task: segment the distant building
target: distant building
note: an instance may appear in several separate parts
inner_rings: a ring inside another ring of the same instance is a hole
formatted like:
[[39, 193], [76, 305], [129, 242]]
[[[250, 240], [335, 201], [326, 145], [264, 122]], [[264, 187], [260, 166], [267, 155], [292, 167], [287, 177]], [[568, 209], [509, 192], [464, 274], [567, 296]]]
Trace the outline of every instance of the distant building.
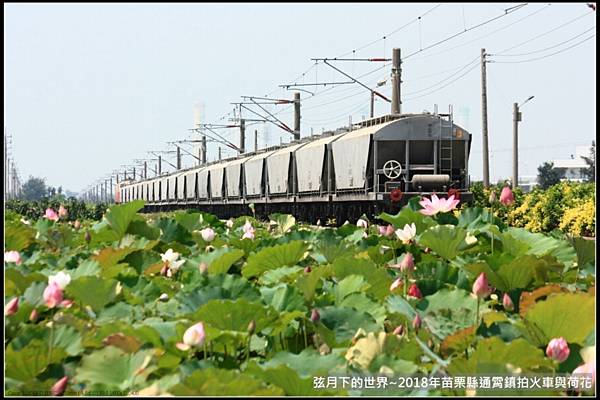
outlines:
[[531, 191], [534, 187], [538, 185], [537, 178], [537, 176], [523, 176], [519, 177], [518, 187], [525, 193], [527, 193]]
[[565, 171], [563, 180], [582, 182], [587, 178], [582, 172], [588, 168], [588, 164], [581, 158], [582, 156], [589, 157], [591, 146], [577, 146], [576, 148], [575, 155], [571, 155], [571, 159], [565, 159], [553, 160], [553, 164], [554, 169]]

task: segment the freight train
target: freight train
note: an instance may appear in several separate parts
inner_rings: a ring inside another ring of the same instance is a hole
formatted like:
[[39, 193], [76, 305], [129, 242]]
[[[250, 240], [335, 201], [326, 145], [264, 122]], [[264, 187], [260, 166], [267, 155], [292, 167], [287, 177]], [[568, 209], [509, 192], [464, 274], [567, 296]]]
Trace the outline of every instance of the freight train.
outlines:
[[334, 217], [339, 221], [355, 220], [364, 214], [373, 217], [383, 211], [395, 214], [411, 197], [435, 193], [445, 197], [449, 191], [456, 193], [464, 203], [473, 200], [469, 189], [469, 158], [472, 136], [469, 132], [454, 123], [451, 108], [448, 113], [391, 114], [369, 119], [345, 128], [294, 141], [285, 145], [272, 147], [142, 180], [120, 182], [115, 197], [124, 202], [140, 199], [145, 201], [144, 212], [165, 211], [180, 208], [192, 208], [212, 213], [222, 218], [251, 214], [249, 206], [253, 204], [255, 215], [265, 217], [272, 213], [289, 213], [308, 223]]

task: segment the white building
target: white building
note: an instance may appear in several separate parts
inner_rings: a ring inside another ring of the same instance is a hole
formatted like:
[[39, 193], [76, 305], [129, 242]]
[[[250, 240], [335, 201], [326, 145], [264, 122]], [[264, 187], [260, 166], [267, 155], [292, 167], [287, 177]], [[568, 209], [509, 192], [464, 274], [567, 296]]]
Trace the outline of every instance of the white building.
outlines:
[[570, 159], [565, 159], [553, 160], [554, 169], [563, 170], [564, 172], [564, 178], [560, 180], [565, 180], [581, 182], [587, 179], [583, 172], [589, 166], [581, 156], [589, 157], [591, 146], [577, 146], [575, 153]]

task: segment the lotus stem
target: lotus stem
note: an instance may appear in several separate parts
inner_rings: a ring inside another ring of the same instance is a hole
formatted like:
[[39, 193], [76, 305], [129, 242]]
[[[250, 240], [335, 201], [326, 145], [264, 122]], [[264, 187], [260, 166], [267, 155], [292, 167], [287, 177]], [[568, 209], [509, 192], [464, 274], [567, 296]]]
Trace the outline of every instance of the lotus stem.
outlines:
[[308, 346], [307, 336], [306, 327], [306, 322], [307, 321], [303, 320], [303, 332], [305, 348], [309, 347]]

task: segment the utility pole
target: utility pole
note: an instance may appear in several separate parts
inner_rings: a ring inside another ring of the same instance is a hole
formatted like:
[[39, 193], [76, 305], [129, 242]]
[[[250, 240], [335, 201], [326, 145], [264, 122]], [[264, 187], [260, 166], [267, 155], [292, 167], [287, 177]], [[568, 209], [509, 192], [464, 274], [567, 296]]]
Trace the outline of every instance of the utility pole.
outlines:
[[147, 161], [144, 161], [144, 179], [147, 179]]
[[520, 105], [517, 103], [513, 103], [513, 167], [512, 188], [515, 189], [518, 187], [518, 124], [522, 119], [522, 115], [519, 109], [526, 104], [526, 103], [534, 98], [534, 96], [531, 96]]
[[294, 96], [294, 130], [293, 134], [294, 136], [294, 140], [300, 140], [301, 135], [300, 133], [301, 127], [300, 129], [301, 117], [301, 110], [300, 112], [301, 106], [300, 93], [295, 91]]
[[392, 96], [391, 113], [395, 115], [401, 115], [401, 82], [401, 52], [400, 48], [393, 48], [392, 65]]
[[[239, 126], [240, 128], [240, 140], [239, 153], [242, 154], [245, 152], [245, 120], [241, 117]], [[240, 105], [240, 109], [241, 111], [241, 107]], [[240, 114], [241, 116], [241, 112], [240, 110]]]
[[134, 165], [133, 170], [133, 180], [135, 181], [137, 179], [136, 174], [136, 170]]
[[203, 135], [202, 138], [202, 163], [204, 166], [207, 162], [207, 148], [206, 135]]
[[489, 164], [488, 141], [488, 132], [487, 109], [487, 95], [486, 72], [486, 55], [485, 48], [481, 48], [481, 79], [482, 101], [482, 129], [483, 151], [483, 184], [485, 188], [489, 188]]
[[110, 198], [112, 204], [114, 201], [113, 183], [113, 179], [111, 174], [110, 178], [110, 182], [109, 191], [111, 195]]
[[254, 136], [254, 149], [256, 153], [258, 149], [258, 130], [255, 129]]
[[177, 170], [180, 170], [181, 168], [181, 153], [180, 148], [179, 146], [175, 146], [177, 147]]
[[162, 163], [162, 159], [160, 155], [158, 157], [158, 175], [160, 176], [162, 173], [161, 165]]
[[219, 147], [218, 150], [218, 160], [221, 160], [221, 155], [222, 155], [221, 151], [221, 147]]
[[371, 92], [370, 105], [370, 118], [373, 118], [374, 116], [374, 106], [375, 96], [374, 92]]

